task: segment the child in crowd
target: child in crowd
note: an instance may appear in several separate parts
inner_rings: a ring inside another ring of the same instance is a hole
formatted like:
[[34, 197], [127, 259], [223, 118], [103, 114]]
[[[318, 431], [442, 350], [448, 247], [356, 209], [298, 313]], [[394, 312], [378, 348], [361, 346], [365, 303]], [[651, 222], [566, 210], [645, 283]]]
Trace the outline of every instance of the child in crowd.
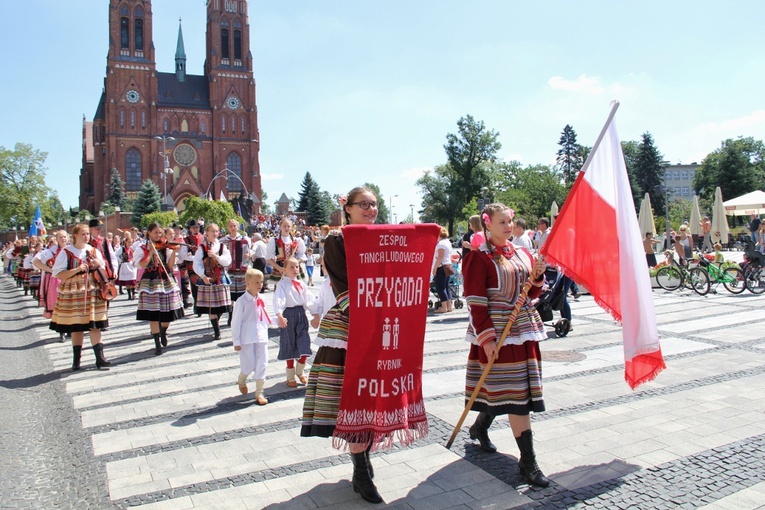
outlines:
[[299, 380], [304, 386], [307, 382], [304, 370], [307, 357], [312, 353], [310, 345], [311, 341], [308, 331], [309, 325], [305, 310], [312, 306], [315, 298], [298, 279], [300, 262], [294, 257], [288, 257], [284, 262], [282, 277], [276, 287], [273, 300], [274, 309], [281, 332], [280, 337], [280, 347], [277, 360], [286, 360], [287, 364], [286, 372], [287, 386], [293, 388], [297, 386], [295, 375]]
[[306, 272], [308, 276], [308, 285], [313, 287], [313, 282], [312, 277], [314, 269], [315, 263], [315, 258], [313, 252], [313, 248], [307, 247], [305, 252], [306, 260], [305, 264], [306, 268]]
[[714, 263], [717, 263], [721, 264], [725, 261], [724, 257], [722, 253], [722, 247], [721, 243], [717, 242], [714, 245], [715, 254], [714, 259]]
[[263, 395], [263, 390], [268, 359], [268, 324], [272, 323], [265, 309], [265, 304], [259, 293], [265, 280], [262, 271], [249, 267], [244, 274], [246, 291], [234, 304], [231, 326], [231, 331], [234, 350], [239, 352], [240, 362], [240, 373], [238, 377], [238, 386], [241, 394], [247, 394], [248, 390], [246, 383], [247, 378], [253, 371], [256, 384], [255, 397], [257, 405], [265, 405], [269, 402]]

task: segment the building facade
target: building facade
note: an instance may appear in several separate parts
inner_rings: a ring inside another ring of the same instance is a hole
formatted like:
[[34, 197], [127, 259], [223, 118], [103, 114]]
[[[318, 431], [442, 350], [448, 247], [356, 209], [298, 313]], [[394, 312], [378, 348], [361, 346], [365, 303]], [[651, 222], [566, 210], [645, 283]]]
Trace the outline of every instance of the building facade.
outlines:
[[700, 169], [700, 165], [694, 162], [690, 164], [676, 164], [665, 167], [665, 186], [667, 186], [670, 198], [688, 200], [692, 200], [696, 192], [693, 186], [693, 182], [697, 171]]
[[152, 0], [109, 0], [109, 45], [103, 91], [92, 123], [83, 120], [83, 163], [80, 180], [80, 208], [89, 210], [94, 214], [108, 197], [112, 172], [115, 168], [124, 182], [128, 196], [135, 197], [146, 178], [157, 184], [165, 202], [181, 211], [187, 197], [209, 195], [218, 198], [222, 192], [230, 200], [249, 195], [253, 200], [253, 212], [260, 212], [261, 185], [256, 97], [246, 0], [207, 0], [206, 57], [202, 75], [187, 74], [182, 28], [179, 23], [174, 73], [157, 72], [153, 39]]

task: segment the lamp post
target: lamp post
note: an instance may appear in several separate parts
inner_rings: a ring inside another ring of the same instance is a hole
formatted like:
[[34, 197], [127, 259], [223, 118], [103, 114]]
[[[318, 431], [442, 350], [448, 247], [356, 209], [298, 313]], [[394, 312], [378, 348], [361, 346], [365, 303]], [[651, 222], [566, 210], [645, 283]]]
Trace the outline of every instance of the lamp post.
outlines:
[[175, 141], [175, 137], [164, 135], [159, 136], [155, 136], [154, 139], [162, 141], [163, 145], [163, 150], [162, 154], [163, 160], [163, 168], [161, 172], [162, 178], [164, 182], [164, 194], [161, 206], [161, 210], [165, 211], [169, 210], [168, 208], [169, 204], [167, 204], [167, 176], [172, 170], [169, 166], [169, 158], [167, 154], [167, 150], [166, 145], [167, 141]]
[[488, 187], [483, 186], [480, 190], [482, 195], [482, 197], [479, 204], [478, 203], [479, 214], [485, 208], [487, 204], [486, 201], [486, 196], [489, 190]]
[[226, 167], [228, 166], [225, 164], [223, 169], [217, 173], [215, 175], [211, 180], [206, 190], [200, 197], [201, 198], [207, 197], [213, 182], [217, 179], [224, 176], [232, 176], [238, 180], [241, 184], [243, 188], [245, 193], [255, 206], [255, 204], [260, 204], [260, 200], [254, 192], [250, 193], [242, 179], [234, 172]]
[[413, 224], [416, 223], [413, 212], [413, 209], [414, 205], [412, 204], [410, 204], [410, 212]]
[[665, 212], [666, 226], [665, 249], [670, 250], [670, 234], [671, 226], [670, 228], [669, 205], [669, 187], [665, 185], [659, 185], [655, 187], [656, 191], [665, 194]]
[[397, 193], [396, 195], [389, 195], [389, 204], [390, 216], [389, 221], [390, 225], [395, 223], [394, 216], [394, 212], [393, 198], [397, 198], [398, 197]]

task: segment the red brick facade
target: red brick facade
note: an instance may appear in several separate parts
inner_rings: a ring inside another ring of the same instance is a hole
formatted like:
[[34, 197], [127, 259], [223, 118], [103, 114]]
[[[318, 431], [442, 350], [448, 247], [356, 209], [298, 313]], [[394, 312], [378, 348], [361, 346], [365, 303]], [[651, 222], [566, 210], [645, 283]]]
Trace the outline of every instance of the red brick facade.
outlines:
[[[167, 191], [179, 211], [187, 197], [203, 195], [208, 189], [216, 199], [222, 191], [231, 199], [244, 192], [238, 179], [225, 172], [213, 180], [225, 167], [240, 177], [247, 191], [261, 197], [257, 111], [247, 12], [248, 2], [244, 0], [208, 0], [207, 5], [207, 38], [204, 75], [186, 75], [186, 58], [180, 26], [174, 73], [157, 72], [152, 33], [153, 24], [151, 0], [109, 0], [109, 48], [104, 88], [93, 122], [83, 124], [83, 163], [80, 180], [80, 208], [96, 213], [101, 203], [108, 198], [112, 168], [118, 170], [129, 194], [135, 194], [145, 179], [152, 179], [164, 194], [163, 170], [165, 166], [162, 156], [164, 135], [170, 172], [166, 181]], [[260, 203], [257, 199], [252, 211], [260, 212]]]

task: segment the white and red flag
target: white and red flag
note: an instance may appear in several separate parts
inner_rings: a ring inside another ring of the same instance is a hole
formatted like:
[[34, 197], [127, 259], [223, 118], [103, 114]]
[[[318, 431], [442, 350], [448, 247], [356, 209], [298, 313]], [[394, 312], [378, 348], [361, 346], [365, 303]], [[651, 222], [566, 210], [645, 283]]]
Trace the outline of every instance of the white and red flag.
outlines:
[[655, 378], [658, 373], [666, 367], [661, 351], [649, 277], [647, 271], [643, 246], [625, 163], [614, 120], [619, 103], [614, 102], [608, 119], [587, 160], [578, 176], [540, 253], [546, 257], [548, 263], [559, 267], [566, 275], [587, 288], [600, 306], [622, 324], [625, 361], [625, 379], [632, 389]]

